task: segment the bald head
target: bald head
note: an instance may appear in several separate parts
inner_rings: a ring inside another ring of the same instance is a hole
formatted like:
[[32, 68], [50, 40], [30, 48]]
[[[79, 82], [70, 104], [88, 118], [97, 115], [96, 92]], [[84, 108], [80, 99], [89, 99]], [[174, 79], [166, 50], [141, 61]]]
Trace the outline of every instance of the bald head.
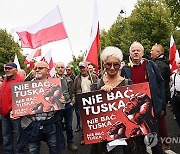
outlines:
[[44, 67], [48, 69], [49, 69], [49, 65], [45, 62], [43, 61], [39, 61], [35, 63], [35, 67], [39, 66]]
[[57, 63], [56, 64], [55, 71], [56, 69], [56, 71], [59, 76], [63, 76], [65, 72], [65, 67], [64, 63], [60, 62], [59, 62]]
[[155, 59], [161, 55], [165, 54], [164, 53], [164, 49], [163, 46], [159, 44], [155, 44], [152, 48], [150, 52], [152, 60], [153, 59]]

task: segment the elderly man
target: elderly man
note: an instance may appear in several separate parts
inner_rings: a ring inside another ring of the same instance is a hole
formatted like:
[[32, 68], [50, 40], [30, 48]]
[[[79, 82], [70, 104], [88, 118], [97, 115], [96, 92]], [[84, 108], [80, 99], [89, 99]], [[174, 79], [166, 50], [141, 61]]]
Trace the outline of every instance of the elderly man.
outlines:
[[[50, 111], [52, 112], [37, 113], [33, 115], [29, 115], [22, 118], [21, 123], [25, 128], [24, 131], [24, 144], [28, 144], [29, 153], [32, 154], [39, 154], [40, 152], [40, 147], [41, 141], [45, 141], [47, 143], [49, 150], [49, 154], [59, 154], [62, 149], [63, 151], [64, 147], [64, 137], [63, 132], [61, 126], [58, 121], [59, 121], [59, 114], [57, 114], [61, 111]], [[42, 61], [40, 61], [35, 63], [34, 71], [36, 80], [44, 80], [48, 78], [49, 74], [49, 67], [47, 63]], [[61, 102], [64, 102], [64, 98], [63, 95], [61, 98]]]
[[[95, 74], [89, 74], [88, 71], [88, 67], [87, 63], [83, 62], [80, 62], [79, 65], [80, 74], [76, 76], [76, 77], [74, 81], [74, 91], [75, 95], [79, 93], [83, 93], [91, 91], [91, 86], [94, 84], [92, 83], [96, 83], [98, 78]], [[76, 102], [76, 106], [77, 105], [75, 109], [75, 112], [78, 112], [78, 114], [80, 114], [79, 111], [78, 104], [77, 100]], [[82, 137], [81, 144], [84, 144], [84, 137], [82, 134]], [[77, 124], [76, 130], [80, 130], [80, 126]]]
[[14, 153], [13, 143], [13, 134], [15, 130], [15, 132], [17, 136], [17, 138], [16, 153], [22, 153], [24, 152], [20, 150], [20, 128], [20, 119], [18, 119], [14, 120], [10, 118], [10, 112], [12, 109], [12, 96], [11, 85], [14, 83], [18, 82], [22, 82], [25, 80], [17, 74], [17, 65], [14, 63], [7, 63], [4, 68], [6, 77], [5, 78], [2, 83], [2, 85], [0, 89], [0, 113], [2, 116], [2, 127], [3, 145], [3, 153], [6, 154]]
[[[129, 51], [130, 53], [130, 57], [132, 62], [130, 66], [125, 66], [123, 67], [121, 72], [122, 76], [123, 76], [132, 80], [133, 84], [141, 83], [145, 82], [149, 82], [150, 86], [151, 95], [152, 99], [152, 103], [154, 108], [155, 113], [155, 117], [158, 118], [164, 114], [163, 110], [165, 109], [165, 90], [164, 81], [161, 75], [158, 67], [154, 62], [143, 58], [144, 53], [144, 49], [142, 45], [138, 42], [134, 42], [130, 47]], [[163, 153], [160, 141], [159, 141], [157, 145], [151, 148], [153, 153], [154, 154], [158, 153], [159, 154]], [[143, 138], [139, 137], [140, 141], [141, 139], [143, 150], [143, 152], [146, 153], [146, 148], [144, 144]], [[156, 129], [156, 133], [159, 134], [159, 131], [157, 127]]]
[[78, 149], [78, 147], [74, 144], [73, 143], [73, 133], [72, 124], [73, 112], [72, 108], [73, 104], [73, 93], [72, 89], [73, 85], [73, 81], [69, 78], [68, 78], [64, 75], [65, 71], [65, 67], [64, 63], [60, 62], [58, 62], [55, 67], [57, 73], [56, 76], [61, 79], [62, 90], [63, 94], [67, 96], [65, 105], [65, 109], [61, 111], [60, 120], [61, 122], [61, 124], [64, 117], [66, 130], [67, 142], [68, 146], [66, 147], [72, 151], [77, 151]]

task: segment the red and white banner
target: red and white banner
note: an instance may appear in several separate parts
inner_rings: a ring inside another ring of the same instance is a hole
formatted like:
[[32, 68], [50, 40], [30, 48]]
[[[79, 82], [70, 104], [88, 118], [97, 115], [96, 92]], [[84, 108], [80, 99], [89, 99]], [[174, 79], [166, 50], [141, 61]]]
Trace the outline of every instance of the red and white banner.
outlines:
[[21, 27], [13, 29], [12, 28], [12, 32], [15, 31], [19, 36], [21, 42], [21, 46], [24, 48], [31, 48], [35, 49], [36, 48], [44, 45], [50, 42], [51, 42], [64, 39], [68, 37], [67, 36], [63, 23], [63, 21], [58, 7], [57, 5], [54, 9], [45, 16], [37, 23], [34, 24], [30, 26], [25, 27]]
[[146, 83], [134, 84], [117, 88], [115, 88], [109, 93], [104, 92], [106, 91], [101, 90], [97, 90], [97, 91], [79, 94], [77, 96], [77, 102], [79, 102], [79, 106], [80, 112], [82, 119], [82, 124], [85, 144], [90, 144], [107, 141], [110, 141], [118, 139], [126, 139], [137, 136], [144, 135], [149, 133], [154, 132], [157, 124], [155, 119], [154, 114], [149, 85], [149, 82], [144, 82]]
[[176, 62], [179, 58], [179, 53], [177, 49], [176, 50], [176, 45], [173, 37], [171, 34], [170, 45], [169, 59], [170, 61], [170, 67], [172, 74], [177, 68]]
[[41, 80], [29, 81], [18, 83], [14, 83], [12, 86], [12, 105], [13, 117], [17, 117], [21, 116], [34, 114], [38, 113], [49, 112], [56, 110], [59, 110], [64, 109], [64, 104], [59, 100], [62, 95], [62, 91], [61, 84], [60, 80], [57, 78], [50, 78], [46, 80]]
[[49, 73], [52, 78], [54, 76], [56, 71], [55, 70], [54, 64], [51, 54], [51, 50], [49, 50], [46, 54], [41, 60], [41, 61], [45, 61], [49, 66]]
[[90, 43], [89, 47], [87, 51], [88, 51], [84, 60], [85, 61], [89, 62], [93, 64], [95, 67], [97, 73], [98, 69], [98, 51], [100, 48], [100, 33], [99, 28], [98, 13], [97, 0], [95, 0], [94, 12], [93, 17], [93, 21], [91, 30]]

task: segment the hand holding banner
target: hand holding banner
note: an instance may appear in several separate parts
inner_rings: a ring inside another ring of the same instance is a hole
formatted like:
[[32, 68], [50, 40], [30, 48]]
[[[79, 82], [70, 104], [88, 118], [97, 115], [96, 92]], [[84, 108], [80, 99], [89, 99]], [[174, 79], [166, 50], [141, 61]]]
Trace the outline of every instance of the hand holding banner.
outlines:
[[45, 112], [49, 112], [51, 111], [64, 109], [64, 103], [63, 105], [60, 101], [62, 94], [60, 79], [56, 78], [49, 78], [51, 79], [44, 80], [28, 81], [26, 82], [16, 83], [12, 85], [12, 105], [13, 117], [17, 117], [27, 115]]
[[104, 90], [80, 94], [77, 97], [80, 108], [80, 114], [81, 112], [83, 130], [85, 142], [86, 144], [90, 144], [99, 142], [115, 140], [120, 138], [125, 139], [136, 136], [140, 135], [144, 135], [154, 131], [154, 126], [156, 123], [155, 119], [151, 100], [151, 96], [149, 87], [149, 83], [145, 82], [147, 83], [137, 84], [131, 85], [113, 89], [113, 91], [107, 94]]

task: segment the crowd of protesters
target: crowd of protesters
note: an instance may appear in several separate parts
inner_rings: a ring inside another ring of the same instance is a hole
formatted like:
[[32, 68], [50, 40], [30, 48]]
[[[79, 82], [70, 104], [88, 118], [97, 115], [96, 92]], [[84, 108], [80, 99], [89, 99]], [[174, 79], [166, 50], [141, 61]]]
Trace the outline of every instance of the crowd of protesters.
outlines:
[[[81, 145], [85, 144], [82, 129], [79, 105], [76, 96], [77, 94], [86, 93], [95, 90], [102, 90], [106, 92], [111, 92], [115, 87], [119, 87], [128, 84], [136, 84], [145, 82], [149, 82], [153, 108], [155, 113], [155, 117], [157, 121], [156, 132], [158, 135], [158, 142], [155, 146], [151, 148], [153, 154], [163, 154], [163, 150], [166, 150], [170, 148], [168, 143], [161, 143], [160, 137], [168, 137], [168, 133], [165, 119], [166, 113], [166, 107], [169, 102], [172, 106], [173, 112], [175, 116], [177, 123], [180, 129], [180, 58], [177, 62], [177, 70], [173, 73], [170, 72], [169, 63], [164, 54], [163, 46], [159, 44], [155, 44], [150, 51], [151, 56], [151, 60], [144, 58], [144, 48], [142, 44], [138, 42], [133, 42], [129, 49], [130, 60], [129, 63], [124, 63], [122, 51], [116, 47], [108, 47], [103, 50], [101, 56], [104, 70], [97, 74], [93, 64], [81, 61], [78, 65], [80, 73], [76, 75], [73, 69], [73, 65], [69, 64], [66, 67], [63, 62], [58, 62], [55, 67], [56, 73], [54, 78], [60, 78], [62, 90], [61, 102], [65, 104], [65, 109], [62, 110], [39, 113], [13, 119], [12, 106], [12, 97], [11, 84], [19, 82], [25, 82], [29, 80], [41, 80], [49, 78], [49, 67], [47, 63], [40, 61], [36, 62], [32, 75], [27, 78], [25, 70], [18, 70], [16, 64], [11, 62], [4, 65], [5, 74], [0, 77], [0, 112], [2, 124], [3, 152], [5, 154], [14, 153], [14, 134], [15, 132], [16, 146], [15, 154], [23, 154], [26, 146], [30, 154], [40, 153], [40, 147], [41, 141], [45, 141], [47, 143], [50, 154], [58, 154], [64, 149], [66, 144], [68, 149], [72, 151], [77, 151], [78, 149], [77, 145], [73, 142], [74, 132], [82, 131]], [[98, 143], [91, 146], [91, 153], [94, 154], [109, 153], [113, 154], [118, 153], [133, 153], [142, 154], [146, 153], [146, 146], [144, 142], [144, 136], [139, 136], [132, 139], [128, 139], [128, 146], [118, 146], [108, 153], [106, 146], [107, 142]], [[76, 121], [76, 128], [74, 131], [72, 126], [73, 116], [73, 111], [75, 111]], [[136, 149], [131, 149], [131, 145], [135, 145]], [[64, 136], [63, 129], [66, 133], [66, 142]], [[99, 87], [97, 87], [97, 82], [101, 83]]]

